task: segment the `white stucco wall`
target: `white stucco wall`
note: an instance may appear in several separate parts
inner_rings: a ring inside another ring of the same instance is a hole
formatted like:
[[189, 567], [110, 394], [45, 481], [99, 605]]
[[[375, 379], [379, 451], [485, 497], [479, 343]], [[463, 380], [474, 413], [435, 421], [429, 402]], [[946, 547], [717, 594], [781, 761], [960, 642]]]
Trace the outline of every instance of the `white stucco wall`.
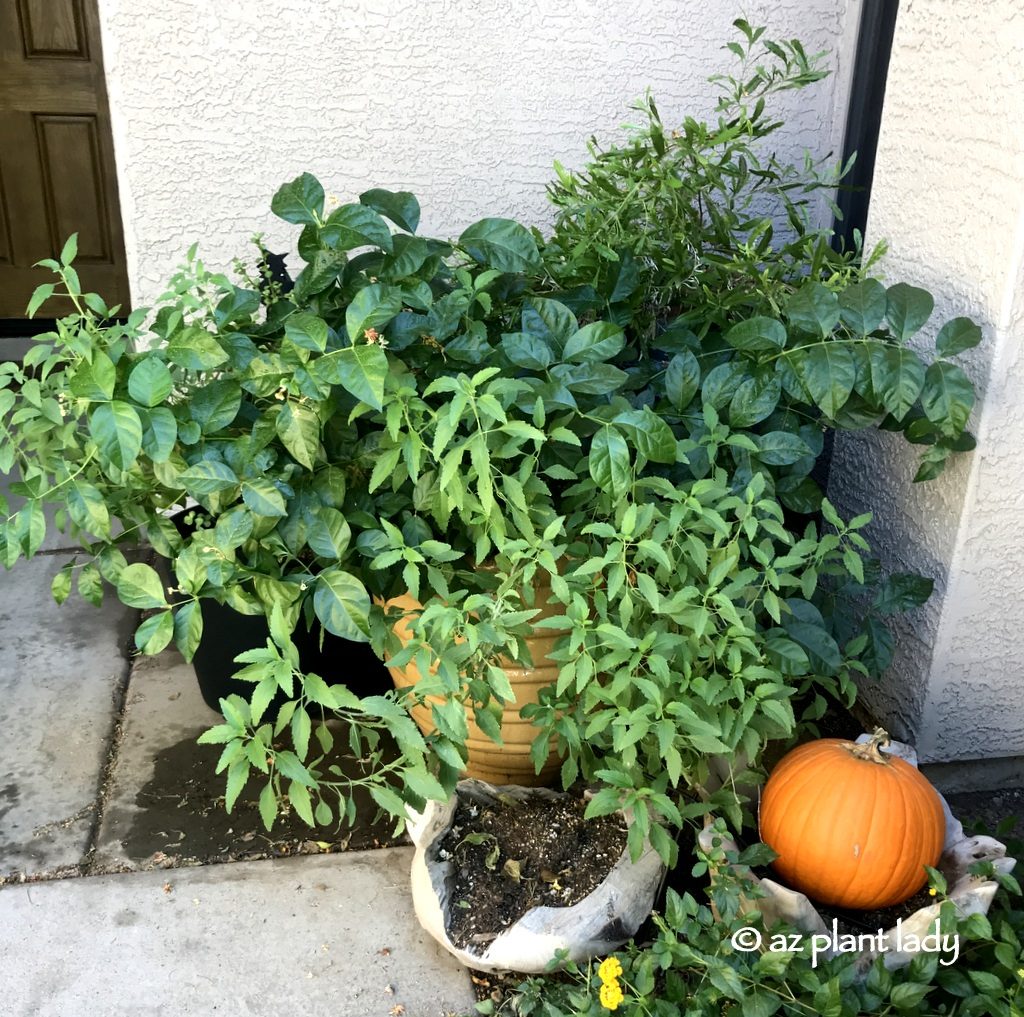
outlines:
[[891, 251], [885, 265], [890, 281], [904, 280], [928, 288], [937, 298], [932, 323], [920, 339], [930, 347], [939, 324], [957, 315], [970, 315], [983, 327], [985, 342], [961, 361], [982, 394], [970, 425], [980, 444], [936, 481], [912, 486], [918, 451], [897, 436], [872, 431], [842, 438], [836, 451], [831, 495], [849, 513], [874, 510], [871, 538], [890, 567], [935, 576], [937, 589], [929, 604], [899, 625], [897, 661], [882, 685], [865, 686], [862, 697], [896, 734], [916, 741], [922, 762], [1024, 756], [1024, 652], [1017, 640], [1024, 631], [1024, 363], [1020, 351], [1024, 333], [1024, 121], [1024, 0], [956, 4], [943, 0], [901, 2], [890, 67], [868, 227], [869, 241], [888, 237]]
[[809, 51], [830, 50], [834, 76], [809, 90], [782, 94], [778, 110], [790, 122], [783, 146], [793, 152], [840, 153], [858, 6], [855, 0], [642, 0], [627, 4], [588, 0], [423, 0], [99, 0], [132, 294], [136, 304], [151, 300], [189, 245], [198, 238], [208, 263], [225, 268], [254, 231], [265, 231], [274, 249], [282, 249], [294, 232], [272, 223], [268, 201], [280, 183], [307, 169], [321, 178], [328, 192], [348, 201], [370, 186], [412, 190], [422, 200], [424, 232], [450, 237], [483, 215], [507, 215], [540, 225], [546, 218], [545, 188], [554, 158], [572, 166], [583, 162], [588, 136], [614, 137], [632, 101], [651, 85], [667, 123], [711, 109], [708, 75], [728, 67], [732, 56], [720, 48], [735, 32], [730, 23], [738, 16], [769, 27], [772, 37], [799, 37]]

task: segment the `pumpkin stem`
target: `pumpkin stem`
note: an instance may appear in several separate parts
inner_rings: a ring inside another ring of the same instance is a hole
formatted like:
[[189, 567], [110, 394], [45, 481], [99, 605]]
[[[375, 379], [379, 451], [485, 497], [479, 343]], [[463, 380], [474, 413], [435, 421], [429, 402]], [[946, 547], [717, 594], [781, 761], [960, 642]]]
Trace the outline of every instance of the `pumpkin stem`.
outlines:
[[880, 727], [876, 727], [873, 732], [869, 741], [865, 743], [848, 743], [848, 750], [859, 759], [878, 764], [889, 765], [889, 756], [881, 752], [882, 748], [889, 745], [890, 739], [886, 731]]

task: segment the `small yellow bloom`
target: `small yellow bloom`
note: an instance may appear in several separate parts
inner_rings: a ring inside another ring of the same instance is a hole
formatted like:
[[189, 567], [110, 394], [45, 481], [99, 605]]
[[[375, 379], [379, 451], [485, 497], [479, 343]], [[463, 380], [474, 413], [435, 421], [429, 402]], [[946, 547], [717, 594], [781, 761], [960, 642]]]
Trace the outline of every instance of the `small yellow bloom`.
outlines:
[[623, 1002], [624, 996], [617, 980], [605, 981], [601, 986], [599, 997], [601, 1004], [605, 1009], [614, 1010]]
[[607, 957], [601, 964], [598, 969], [598, 974], [602, 982], [612, 982], [624, 973], [621, 964], [615, 957]]
[[933, 897], [937, 895], [937, 889], [933, 887], [929, 889], [929, 895]]
[[1020, 968], [1016, 972], [1018, 976], [1022, 979], [1024, 979], [1024, 968]]

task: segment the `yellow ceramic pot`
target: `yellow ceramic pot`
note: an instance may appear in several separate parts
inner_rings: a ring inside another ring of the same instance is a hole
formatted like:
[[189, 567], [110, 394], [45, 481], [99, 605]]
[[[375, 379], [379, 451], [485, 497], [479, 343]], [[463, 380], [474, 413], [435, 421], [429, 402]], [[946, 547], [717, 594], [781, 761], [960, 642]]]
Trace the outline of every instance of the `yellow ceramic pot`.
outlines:
[[[547, 657], [563, 633], [544, 628], [526, 638], [535, 667], [526, 668], [504, 659], [500, 662], [507, 675], [515, 695], [514, 701], [504, 704], [501, 721], [502, 746], [497, 745], [477, 725], [471, 715], [467, 717], [469, 733], [467, 743], [468, 752], [467, 775], [494, 784], [511, 784], [527, 786], [543, 786], [552, 782], [560, 768], [560, 761], [554, 749], [554, 740], [546, 763], [538, 774], [530, 757], [530, 746], [537, 732], [531, 723], [519, 715], [523, 705], [537, 702], [540, 690], [556, 681], [560, 666]], [[444, 702], [440, 697], [431, 696], [411, 709], [411, 716], [425, 735], [435, 731], [431, 716], [431, 704]], [[413, 662], [402, 668], [388, 668], [397, 689], [412, 687], [421, 677]], [[559, 613], [559, 605], [546, 605], [551, 588], [544, 584], [538, 586], [535, 604], [540, 610], [537, 620]], [[410, 611], [418, 610], [423, 605], [408, 594], [386, 601], [384, 606]], [[401, 619], [392, 628], [404, 647], [410, 638], [410, 619]]]

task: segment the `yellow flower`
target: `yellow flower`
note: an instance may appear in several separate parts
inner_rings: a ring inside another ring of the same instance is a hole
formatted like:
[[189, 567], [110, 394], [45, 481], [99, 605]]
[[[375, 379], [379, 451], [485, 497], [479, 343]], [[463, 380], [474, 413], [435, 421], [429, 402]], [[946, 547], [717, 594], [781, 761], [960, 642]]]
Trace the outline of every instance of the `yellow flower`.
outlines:
[[623, 972], [621, 964], [615, 957], [607, 957], [601, 964], [598, 969], [598, 974], [602, 982], [614, 982]]
[[937, 895], [937, 889], [933, 887], [929, 889], [929, 895], [933, 897]]
[[619, 984], [616, 980], [605, 981], [601, 986], [599, 997], [602, 1006], [609, 1010], [615, 1010], [623, 1002], [624, 996]]

